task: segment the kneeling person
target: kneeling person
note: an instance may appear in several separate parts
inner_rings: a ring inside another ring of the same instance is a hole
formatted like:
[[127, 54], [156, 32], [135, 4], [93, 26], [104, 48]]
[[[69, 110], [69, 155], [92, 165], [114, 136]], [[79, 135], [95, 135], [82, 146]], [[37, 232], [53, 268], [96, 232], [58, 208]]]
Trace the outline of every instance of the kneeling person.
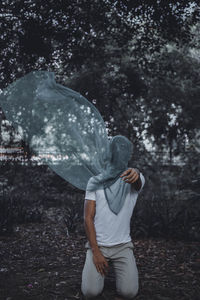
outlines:
[[130, 168], [121, 174], [122, 179], [131, 184], [130, 193], [127, 194], [124, 204], [120, 211], [117, 215], [110, 210], [104, 194], [104, 189], [99, 189], [95, 191], [86, 191], [84, 210], [84, 224], [88, 241], [85, 246], [87, 250], [85, 263], [83, 268], [81, 289], [86, 298], [89, 299], [99, 295], [103, 290], [105, 276], [108, 270], [108, 263], [109, 261], [113, 262], [116, 278], [116, 284], [117, 294], [129, 299], [133, 299], [138, 292], [139, 285], [138, 282], [138, 272], [133, 251], [133, 244], [130, 235], [130, 222], [133, 211], [138, 195], [141, 191], [145, 183], [145, 179], [142, 173], [141, 174], [137, 168], [131, 169]]

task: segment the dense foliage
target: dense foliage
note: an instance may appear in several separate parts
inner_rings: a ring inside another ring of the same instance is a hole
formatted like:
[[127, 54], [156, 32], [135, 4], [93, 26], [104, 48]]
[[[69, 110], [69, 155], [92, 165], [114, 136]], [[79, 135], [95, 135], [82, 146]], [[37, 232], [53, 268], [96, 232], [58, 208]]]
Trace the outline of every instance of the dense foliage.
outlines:
[[[109, 0], [95, 1], [84, 0], [68, 1], [35, 1], [31, 0], [7, 1], [3, 0], [1, 4], [0, 23], [3, 30], [1, 35], [0, 64], [1, 89], [16, 79], [34, 69], [43, 69], [55, 72], [57, 81], [78, 91], [96, 106], [104, 117], [110, 135], [121, 134], [125, 135], [133, 141], [135, 147], [133, 165], [142, 170], [146, 179], [145, 189], [136, 209], [137, 217], [133, 219], [143, 227], [138, 231], [151, 235], [163, 233], [171, 235], [175, 227], [179, 235], [198, 239], [200, 235], [199, 202], [199, 187], [200, 125], [199, 120], [200, 106], [199, 102], [200, 94], [200, 48], [199, 37], [200, 29], [198, 1], [183, 1], [179, 2], [159, 0], [155, 1], [113, 1]], [[1, 111], [1, 122], [0, 139], [2, 147], [21, 145], [29, 151], [28, 146], [16, 136], [11, 125]], [[48, 182], [36, 197], [31, 194], [33, 207], [39, 205]], [[12, 167], [13, 181], [26, 182], [27, 177], [21, 178], [13, 172], [18, 166]], [[59, 186], [55, 184], [54, 200], [59, 202]], [[6, 207], [5, 195], [1, 193], [5, 211]], [[83, 214], [81, 205], [78, 214]], [[40, 184], [33, 180], [32, 185]], [[66, 206], [71, 202], [65, 199]], [[0, 173], [7, 176], [5, 170]], [[15, 183], [10, 183], [10, 190]], [[6, 212], [1, 220], [6, 219]], [[24, 201], [22, 207], [27, 206]], [[24, 199], [30, 198], [27, 194]], [[71, 223], [71, 229], [75, 229]]]

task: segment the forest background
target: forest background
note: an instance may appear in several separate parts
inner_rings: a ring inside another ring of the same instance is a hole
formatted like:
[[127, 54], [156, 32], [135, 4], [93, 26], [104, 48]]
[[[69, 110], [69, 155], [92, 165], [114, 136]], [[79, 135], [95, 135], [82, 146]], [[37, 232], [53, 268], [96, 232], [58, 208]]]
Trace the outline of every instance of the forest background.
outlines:
[[[134, 143], [133, 167], [137, 167], [144, 173], [146, 180], [144, 191], [137, 205], [134, 218], [136, 235], [175, 235], [181, 238], [200, 239], [199, 165], [200, 145], [199, 119], [200, 79], [200, 30], [198, 2], [183, 1], [175, 4], [171, 1], [139, 1], [135, 4], [131, 1], [67, 1], [49, 2], [19, 1], [2, 1], [0, 18], [2, 31], [1, 62], [1, 89], [34, 69], [54, 71], [56, 77], [56, 81], [81, 93], [98, 108], [106, 123], [110, 137], [119, 133], [126, 136]], [[6, 177], [1, 173], [1, 183], [5, 193], [7, 185], [9, 189], [9, 197], [13, 198], [12, 205], [17, 205], [14, 212], [16, 221], [20, 204], [27, 218], [28, 211], [40, 204], [40, 211], [49, 201], [57, 205], [61, 200], [67, 208], [72, 222], [69, 226], [74, 227], [75, 218], [81, 219], [82, 215], [83, 193], [71, 186], [48, 168], [43, 166], [43, 176], [37, 177], [34, 173], [37, 168], [25, 178], [22, 158], [14, 162], [10, 159], [5, 160], [2, 155], [1, 168], [8, 170]], [[1, 110], [0, 120], [1, 124], [0, 137], [1, 149], [22, 147], [20, 151], [28, 154], [29, 161], [31, 161], [31, 154], [28, 148], [19, 137]], [[32, 197], [26, 197], [31, 192]], [[1, 231], [7, 229], [1, 227]]]
[[[100, 112], [106, 124], [109, 136], [120, 134], [127, 136], [134, 143], [134, 152], [131, 165], [141, 170], [146, 180], [144, 189], [138, 199], [131, 222], [131, 233], [134, 238], [161, 238], [189, 241], [200, 241], [200, 119], [200, 19], [198, 1], [190, 1], [184, 0], [180, 2], [159, 0], [155, 1], [96, 0], [56, 1], [3, 1], [1, 3], [0, 17], [1, 29], [0, 68], [1, 90], [10, 83], [33, 70], [46, 70], [54, 72], [56, 81], [79, 92], [95, 105]], [[62, 223], [67, 236], [84, 236], [83, 217], [84, 192], [72, 186], [45, 165], [41, 165], [33, 159], [33, 153], [20, 137], [6, 118], [4, 112], [0, 109], [0, 142], [1, 146], [0, 167], [0, 235], [11, 235], [19, 224], [23, 224], [43, 222], [44, 216]]]

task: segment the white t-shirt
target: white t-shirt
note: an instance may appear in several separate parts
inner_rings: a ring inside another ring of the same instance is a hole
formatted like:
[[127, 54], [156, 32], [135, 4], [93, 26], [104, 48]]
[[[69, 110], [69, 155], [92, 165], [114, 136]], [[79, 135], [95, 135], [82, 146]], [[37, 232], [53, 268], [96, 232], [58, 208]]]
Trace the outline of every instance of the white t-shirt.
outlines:
[[142, 173], [140, 173], [140, 176], [142, 183], [141, 189], [137, 192], [131, 184], [131, 190], [127, 195], [123, 206], [118, 214], [119, 215], [114, 214], [110, 209], [106, 200], [103, 189], [99, 189], [95, 191], [88, 191], [86, 188], [85, 199], [92, 200], [96, 201], [96, 211], [94, 221], [94, 225], [95, 227], [97, 244], [104, 246], [110, 246], [131, 241], [130, 230], [130, 222], [133, 211], [138, 195], [141, 191], [145, 183], [145, 179]]

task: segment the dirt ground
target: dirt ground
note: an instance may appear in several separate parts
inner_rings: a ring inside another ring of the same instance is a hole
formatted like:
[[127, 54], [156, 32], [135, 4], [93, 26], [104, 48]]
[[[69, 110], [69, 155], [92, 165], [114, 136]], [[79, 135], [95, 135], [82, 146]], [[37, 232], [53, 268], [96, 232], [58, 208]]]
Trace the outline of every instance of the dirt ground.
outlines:
[[[0, 299], [5, 300], [20, 300], [27, 299], [44, 300], [42, 299], [54, 300], [83, 299], [80, 288], [81, 284], [81, 274], [85, 258], [85, 247], [86, 238], [84, 235], [78, 236], [68, 235], [66, 229], [57, 222], [50, 219], [46, 218], [43, 223], [32, 223], [15, 226], [14, 234], [8, 237], [0, 236]], [[143, 239], [137, 240], [132, 237], [134, 245], [134, 253], [139, 273], [139, 291], [135, 299], [140, 300], [200, 300], [200, 242], [188, 242], [169, 240]], [[110, 270], [105, 280], [105, 284], [103, 294], [97, 299], [114, 299], [115, 291], [115, 276], [111, 265]]]

